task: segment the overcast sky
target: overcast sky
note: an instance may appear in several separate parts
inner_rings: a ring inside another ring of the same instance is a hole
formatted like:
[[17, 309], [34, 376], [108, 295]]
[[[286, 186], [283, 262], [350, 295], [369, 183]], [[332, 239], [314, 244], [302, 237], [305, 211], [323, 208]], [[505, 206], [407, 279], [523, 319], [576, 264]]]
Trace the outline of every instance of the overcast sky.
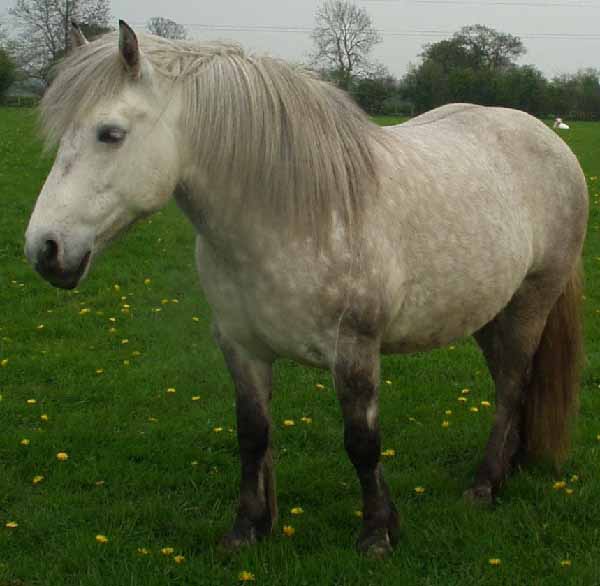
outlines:
[[[409, 63], [416, 61], [423, 45], [447, 37], [464, 25], [483, 24], [521, 37], [528, 53], [520, 60], [520, 64], [535, 64], [549, 77], [587, 67], [600, 68], [600, 0], [356, 0], [357, 4], [366, 8], [383, 37], [383, 42], [374, 49], [374, 57], [398, 77], [404, 74]], [[164, 16], [186, 25], [191, 37], [206, 39], [234, 39], [251, 50], [297, 61], [306, 61], [311, 48], [310, 31], [314, 25], [314, 12], [320, 0], [112, 0], [112, 13], [115, 19], [124, 18], [137, 30], [143, 30], [145, 21], [152, 16]], [[15, 0], [0, 0], [0, 15], [5, 16]]]

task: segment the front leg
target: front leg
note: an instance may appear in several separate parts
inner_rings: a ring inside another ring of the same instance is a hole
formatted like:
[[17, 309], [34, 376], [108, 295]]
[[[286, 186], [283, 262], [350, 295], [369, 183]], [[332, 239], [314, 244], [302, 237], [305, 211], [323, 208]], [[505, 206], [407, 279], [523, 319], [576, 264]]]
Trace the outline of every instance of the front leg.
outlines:
[[399, 522], [398, 514], [384, 479], [380, 459], [381, 445], [378, 420], [379, 348], [375, 341], [367, 337], [351, 335], [339, 340], [337, 358], [333, 370], [336, 389], [341, 406], [344, 420], [344, 444], [350, 459], [356, 470], [361, 486], [363, 502], [363, 527], [357, 544], [358, 550], [375, 557], [382, 557], [388, 554], [397, 541]]
[[271, 424], [269, 412], [272, 382], [272, 369], [270, 364], [249, 356], [241, 349], [217, 337], [235, 386], [236, 396], [237, 431], [241, 463], [240, 493], [237, 514], [232, 530], [223, 538], [222, 544], [229, 549], [236, 549], [243, 545], [254, 543], [258, 539], [269, 535], [272, 531], [277, 515], [277, 503], [271, 443]]

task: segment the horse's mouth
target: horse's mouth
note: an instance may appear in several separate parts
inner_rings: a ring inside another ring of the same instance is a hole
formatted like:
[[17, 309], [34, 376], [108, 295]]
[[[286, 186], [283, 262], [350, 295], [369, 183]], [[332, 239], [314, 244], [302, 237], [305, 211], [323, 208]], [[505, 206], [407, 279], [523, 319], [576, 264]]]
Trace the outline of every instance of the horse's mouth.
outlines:
[[69, 290], [73, 289], [77, 286], [87, 269], [91, 258], [91, 249], [83, 257], [78, 267], [74, 270], [67, 271], [53, 270], [48, 267], [42, 267], [40, 264], [36, 265], [36, 269], [44, 279], [45, 279], [51, 284], [56, 287]]

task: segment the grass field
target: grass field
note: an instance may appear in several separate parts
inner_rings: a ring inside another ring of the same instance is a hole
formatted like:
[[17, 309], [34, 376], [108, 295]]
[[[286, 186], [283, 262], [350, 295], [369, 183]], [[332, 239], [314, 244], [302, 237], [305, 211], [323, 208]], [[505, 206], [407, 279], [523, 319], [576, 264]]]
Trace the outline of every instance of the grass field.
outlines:
[[[360, 506], [358, 483], [342, 447], [342, 423], [328, 374], [283, 361], [276, 368], [273, 410], [281, 517], [274, 538], [230, 557], [221, 554], [214, 544], [232, 523], [239, 479], [232, 386], [210, 334], [210, 310], [199, 291], [193, 261], [193, 231], [173, 205], [142, 224], [104, 254], [80, 289], [72, 292], [56, 291], [34, 274], [22, 256], [23, 235], [36, 196], [51, 165], [35, 137], [33, 112], [0, 108], [0, 586], [141, 586], [238, 584], [241, 571], [252, 572], [256, 584], [275, 586], [338, 585], [600, 585], [600, 210], [600, 124], [576, 123], [565, 137], [579, 157], [589, 181], [592, 207], [585, 259], [587, 282], [585, 309], [588, 360], [573, 454], [560, 475], [541, 469], [527, 470], [510, 480], [494, 510], [476, 510], [464, 504], [461, 497], [481, 456], [493, 413], [480, 402], [493, 400], [491, 382], [478, 351], [470, 340], [430, 354], [385, 358], [382, 365], [381, 422], [384, 449], [396, 451], [385, 463], [387, 477], [404, 522], [402, 541], [390, 559], [377, 563], [355, 554], [354, 543], [361, 522], [354, 513]], [[284, 524], [296, 529], [292, 538], [281, 534]], [[552, 487], [558, 480], [566, 480], [568, 490]], [[292, 507], [303, 507], [303, 515], [291, 515]], [[60, 451], [69, 454], [65, 462], [55, 458]], [[160, 553], [164, 547], [174, 548], [172, 556]], [[107, 544], [96, 541], [98, 534], [108, 537]]]

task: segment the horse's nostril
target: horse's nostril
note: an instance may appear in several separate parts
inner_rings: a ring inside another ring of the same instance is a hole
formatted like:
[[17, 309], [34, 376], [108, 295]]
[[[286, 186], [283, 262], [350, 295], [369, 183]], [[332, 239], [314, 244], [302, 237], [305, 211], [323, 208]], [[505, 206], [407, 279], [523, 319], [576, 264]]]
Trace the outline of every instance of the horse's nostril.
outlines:
[[58, 252], [59, 248], [57, 242], [51, 239], [45, 241], [44, 249], [41, 252], [40, 256], [40, 260], [45, 264], [50, 264], [57, 260]]
[[39, 270], [45, 271], [54, 270], [58, 267], [59, 245], [55, 239], [48, 238], [43, 243], [39, 250], [37, 257], [37, 266]]

